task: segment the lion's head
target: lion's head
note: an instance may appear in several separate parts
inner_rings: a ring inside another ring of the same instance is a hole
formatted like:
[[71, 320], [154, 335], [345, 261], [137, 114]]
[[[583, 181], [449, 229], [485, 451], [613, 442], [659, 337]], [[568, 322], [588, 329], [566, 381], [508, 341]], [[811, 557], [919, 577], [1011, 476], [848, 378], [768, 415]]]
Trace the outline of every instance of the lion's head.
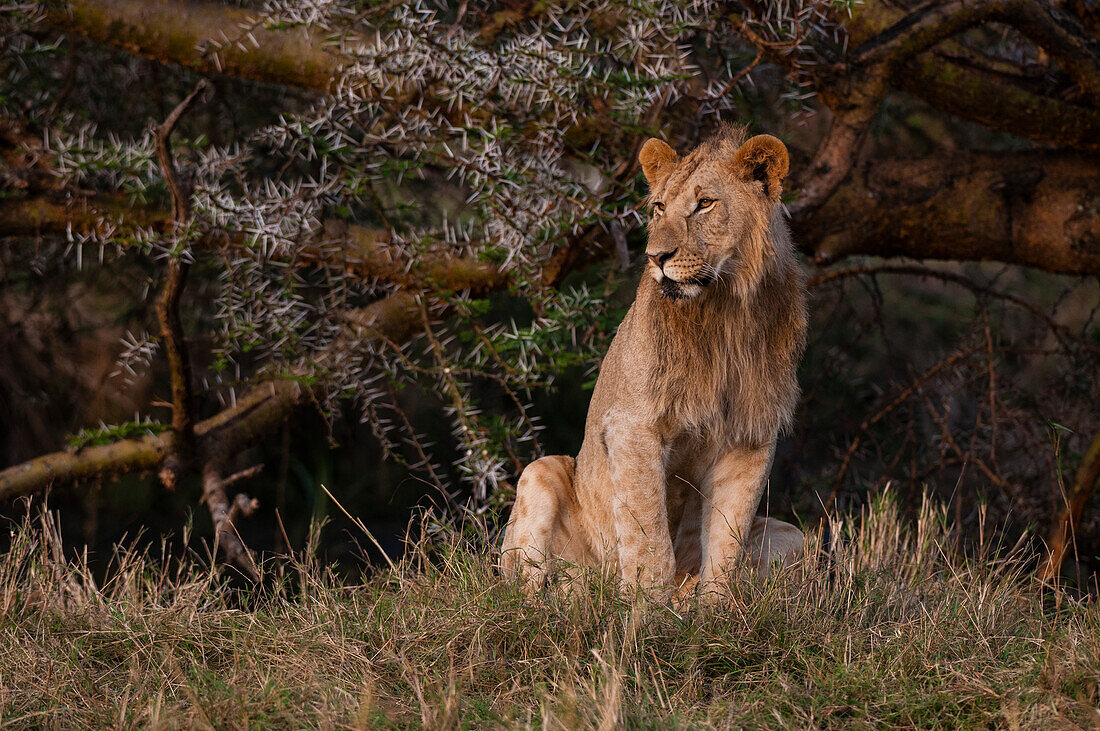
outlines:
[[738, 292], [751, 292], [761, 278], [765, 262], [772, 253], [769, 230], [781, 193], [781, 183], [789, 168], [788, 152], [782, 142], [767, 134], [745, 140], [741, 128], [726, 125], [719, 133], [681, 158], [672, 147], [657, 138], [647, 140], [638, 156], [650, 188], [649, 202], [652, 214], [649, 229], [647, 273], [659, 283], [661, 293], [670, 300], [691, 299], [704, 294], [715, 282], [728, 280]]

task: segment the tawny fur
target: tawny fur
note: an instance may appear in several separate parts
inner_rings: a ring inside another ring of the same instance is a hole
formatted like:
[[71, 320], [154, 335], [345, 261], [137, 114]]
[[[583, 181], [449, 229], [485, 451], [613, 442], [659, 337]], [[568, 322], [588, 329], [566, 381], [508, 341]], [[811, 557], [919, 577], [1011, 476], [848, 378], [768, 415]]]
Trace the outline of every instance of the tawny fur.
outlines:
[[790, 424], [798, 393], [795, 371], [804, 345], [807, 319], [803, 278], [778, 203], [788, 162], [783, 143], [765, 134], [745, 141], [739, 128], [727, 127], [682, 158], [663, 142], [649, 139], [639, 157], [650, 188], [649, 262], [632, 306], [621, 325], [602, 364], [586, 420], [585, 437], [578, 458], [547, 457], [530, 464], [521, 475], [514, 510], [503, 541], [502, 566], [537, 585], [544, 581], [556, 560], [583, 566], [613, 565], [627, 583], [669, 588], [676, 578], [697, 575], [705, 583], [718, 579], [747, 548], [761, 566], [800, 551], [803, 535], [790, 524], [755, 517], [770, 468], [778, 433]]

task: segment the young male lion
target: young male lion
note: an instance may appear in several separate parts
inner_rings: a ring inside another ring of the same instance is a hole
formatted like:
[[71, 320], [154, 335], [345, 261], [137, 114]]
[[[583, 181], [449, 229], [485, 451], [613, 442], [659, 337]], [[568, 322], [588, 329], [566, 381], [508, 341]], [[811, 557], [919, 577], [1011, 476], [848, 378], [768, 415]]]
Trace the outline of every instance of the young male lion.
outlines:
[[745, 547], [760, 565], [801, 551], [803, 535], [792, 525], [755, 516], [770, 469], [778, 432], [789, 425], [797, 399], [796, 366], [804, 346], [807, 319], [804, 282], [779, 205], [782, 181], [788, 170], [788, 151], [778, 139], [764, 134], [744, 141], [742, 130], [727, 126], [683, 158], [662, 140], [648, 139], [638, 156], [651, 191], [646, 274], [601, 366], [587, 418], [583, 444], [576, 460], [563, 456], [544, 457], [527, 466], [520, 478], [515, 506], [503, 540], [502, 568], [540, 586], [555, 558], [587, 567], [610, 562], [629, 584], [668, 589], [676, 581], [697, 575], [704, 584], [722, 576]]

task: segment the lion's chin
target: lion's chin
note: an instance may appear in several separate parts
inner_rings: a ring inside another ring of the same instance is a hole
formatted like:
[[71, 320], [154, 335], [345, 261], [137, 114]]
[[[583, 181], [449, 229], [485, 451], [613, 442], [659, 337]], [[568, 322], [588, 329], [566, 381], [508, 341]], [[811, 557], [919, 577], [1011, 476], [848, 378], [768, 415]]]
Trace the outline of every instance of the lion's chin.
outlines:
[[684, 281], [677, 281], [665, 276], [659, 282], [660, 292], [665, 299], [675, 301], [692, 299], [699, 296], [715, 279], [714, 275], [706, 274]]
[[660, 293], [665, 300], [675, 301], [693, 299], [702, 293], [704, 286], [697, 283], [691, 282], [679, 282], [666, 277], [660, 283]]

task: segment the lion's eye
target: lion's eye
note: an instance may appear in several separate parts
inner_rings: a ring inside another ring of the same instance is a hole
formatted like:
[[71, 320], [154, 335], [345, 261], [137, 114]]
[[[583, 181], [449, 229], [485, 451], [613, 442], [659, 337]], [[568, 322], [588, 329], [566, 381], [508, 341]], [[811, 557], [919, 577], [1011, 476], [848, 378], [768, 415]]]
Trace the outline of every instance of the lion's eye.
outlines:
[[712, 206], [716, 202], [715, 199], [703, 198], [699, 200], [697, 205], [699, 210], [704, 210]]
[[663, 213], [665, 209], [665, 205], [660, 202], [656, 202], [653, 204], [655, 213]]

